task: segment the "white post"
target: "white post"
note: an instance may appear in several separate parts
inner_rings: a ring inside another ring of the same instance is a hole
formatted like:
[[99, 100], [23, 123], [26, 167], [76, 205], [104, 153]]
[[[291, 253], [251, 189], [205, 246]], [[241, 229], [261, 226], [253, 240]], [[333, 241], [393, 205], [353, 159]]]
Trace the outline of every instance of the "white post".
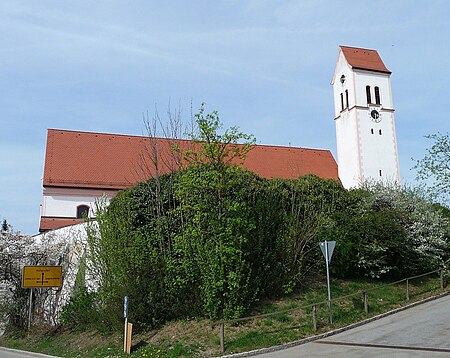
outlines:
[[124, 353], [126, 353], [127, 347], [127, 336], [128, 320], [129, 319], [125, 318], [124, 335]]
[[329, 266], [329, 258], [328, 243], [329, 242], [325, 241], [325, 254], [326, 264], [327, 282], [328, 296], [329, 316], [329, 320], [331, 324], [332, 322], [332, 312], [331, 293], [330, 285]]
[[32, 298], [33, 288], [30, 288], [29, 305], [28, 325], [28, 337], [30, 334], [31, 323], [32, 315]]
[[124, 330], [124, 353], [128, 352], [127, 351], [127, 346], [128, 328], [128, 296], [125, 296], [124, 299], [124, 317], [125, 321]]

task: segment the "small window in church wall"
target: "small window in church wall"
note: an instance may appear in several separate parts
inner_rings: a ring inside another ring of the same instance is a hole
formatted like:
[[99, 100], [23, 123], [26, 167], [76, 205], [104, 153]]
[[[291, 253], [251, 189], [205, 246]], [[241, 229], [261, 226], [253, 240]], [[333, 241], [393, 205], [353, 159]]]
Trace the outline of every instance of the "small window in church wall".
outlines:
[[374, 129], [372, 127], [371, 132], [371, 134], [374, 134]]
[[371, 104], [372, 103], [371, 100], [371, 91], [370, 86], [366, 86], [366, 90], [367, 104]]
[[381, 178], [382, 174], [382, 170], [379, 170], [379, 175]]
[[89, 213], [89, 206], [85, 205], [79, 205], [77, 208], [77, 218], [84, 218], [88, 217]]
[[349, 108], [349, 97], [348, 90], [345, 90], [346, 104], [346, 108]]
[[377, 104], [381, 104], [380, 98], [380, 94], [379, 87], [376, 86], [374, 89], [375, 91], [375, 103]]
[[340, 94], [341, 100], [341, 111], [345, 110], [344, 109], [344, 102], [343, 93]]
[[379, 135], [382, 135], [382, 130], [380, 128], [379, 133]]

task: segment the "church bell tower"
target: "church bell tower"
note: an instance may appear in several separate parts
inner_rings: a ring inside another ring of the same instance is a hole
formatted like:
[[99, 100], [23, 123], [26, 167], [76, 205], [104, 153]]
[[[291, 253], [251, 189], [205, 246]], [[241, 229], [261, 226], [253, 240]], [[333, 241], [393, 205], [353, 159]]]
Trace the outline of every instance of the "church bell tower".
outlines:
[[400, 183], [400, 174], [394, 116], [394, 110], [390, 77], [391, 73], [386, 67], [376, 50], [340, 46], [338, 57], [332, 81], [334, 100], [339, 178], [345, 188], [361, 187], [364, 183], [380, 181], [386, 183]]

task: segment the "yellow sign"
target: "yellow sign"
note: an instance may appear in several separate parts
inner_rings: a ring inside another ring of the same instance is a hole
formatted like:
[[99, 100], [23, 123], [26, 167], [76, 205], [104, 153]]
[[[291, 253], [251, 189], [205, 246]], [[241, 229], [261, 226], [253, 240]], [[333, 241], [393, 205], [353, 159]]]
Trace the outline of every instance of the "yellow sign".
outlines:
[[23, 270], [22, 281], [22, 287], [25, 288], [54, 287], [62, 287], [62, 266], [24, 266]]

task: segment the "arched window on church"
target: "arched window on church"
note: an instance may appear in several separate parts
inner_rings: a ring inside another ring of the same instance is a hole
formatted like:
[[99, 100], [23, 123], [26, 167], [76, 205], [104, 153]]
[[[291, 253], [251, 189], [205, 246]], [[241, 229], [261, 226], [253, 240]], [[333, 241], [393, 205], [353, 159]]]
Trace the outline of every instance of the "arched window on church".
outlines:
[[367, 104], [371, 104], [372, 103], [371, 100], [371, 91], [370, 86], [366, 86], [366, 90]]
[[376, 86], [374, 89], [375, 89], [375, 103], [377, 104], [381, 104], [380, 99], [380, 94], [379, 87]]
[[85, 205], [80, 205], [78, 206], [77, 207], [77, 218], [87, 218], [89, 214], [89, 206]]
[[345, 110], [344, 109], [344, 102], [343, 93], [340, 94], [341, 100], [341, 111]]
[[349, 108], [349, 97], [348, 90], [345, 90], [346, 104], [346, 108]]

